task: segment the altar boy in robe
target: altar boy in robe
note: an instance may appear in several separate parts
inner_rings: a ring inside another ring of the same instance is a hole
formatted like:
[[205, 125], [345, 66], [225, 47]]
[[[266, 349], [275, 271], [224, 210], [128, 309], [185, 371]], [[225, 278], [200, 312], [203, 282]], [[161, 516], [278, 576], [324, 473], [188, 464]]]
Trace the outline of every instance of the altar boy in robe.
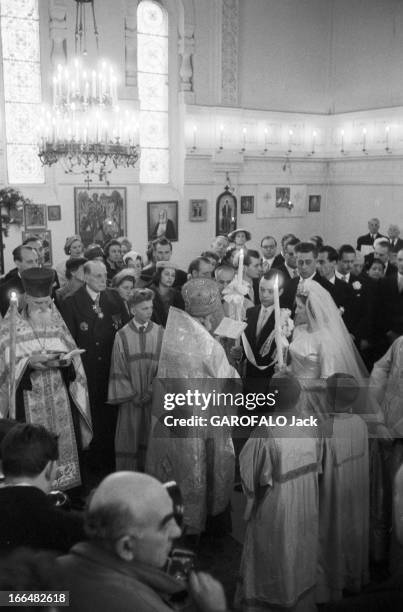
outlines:
[[108, 404], [119, 404], [119, 410], [115, 441], [116, 465], [116, 470], [130, 470], [143, 471], [147, 441], [149, 434], [151, 418], [151, 389], [153, 380], [157, 372], [159, 358], [164, 328], [150, 321], [153, 309], [153, 291], [146, 289], [135, 289], [133, 295], [128, 302], [128, 306], [134, 318], [118, 332], [115, 337], [112, 355], [108, 395]]

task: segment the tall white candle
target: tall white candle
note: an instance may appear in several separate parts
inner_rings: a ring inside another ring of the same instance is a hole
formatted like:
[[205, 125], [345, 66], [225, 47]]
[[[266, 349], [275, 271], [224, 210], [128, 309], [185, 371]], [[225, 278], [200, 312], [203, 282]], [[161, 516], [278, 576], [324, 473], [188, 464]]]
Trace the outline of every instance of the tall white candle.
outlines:
[[18, 307], [18, 298], [16, 293], [12, 291], [10, 298], [10, 303], [9, 307], [10, 311], [10, 365], [9, 403], [9, 410], [8, 417], [15, 420], [16, 414], [16, 331]]
[[224, 131], [224, 127], [221, 123], [220, 128], [220, 149], [223, 149], [223, 137]]
[[274, 297], [275, 323], [275, 338], [277, 350], [278, 365], [280, 369], [284, 364], [282, 345], [281, 322], [281, 315], [279, 297], [279, 278], [277, 274], [273, 282]]
[[241, 286], [243, 278], [244, 255], [244, 250], [242, 249], [241, 249], [239, 254], [238, 265], [238, 272], [237, 279], [240, 286]]

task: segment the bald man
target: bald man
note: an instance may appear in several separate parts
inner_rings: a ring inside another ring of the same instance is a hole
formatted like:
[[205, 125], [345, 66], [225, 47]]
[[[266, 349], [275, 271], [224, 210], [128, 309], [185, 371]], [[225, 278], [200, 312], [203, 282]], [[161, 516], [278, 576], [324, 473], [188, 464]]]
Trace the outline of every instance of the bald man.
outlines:
[[85, 350], [82, 359], [87, 379], [94, 436], [86, 456], [84, 473], [89, 481], [88, 485], [92, 488], [107, 474], [115, 469], [114, 439], [116, 424], [117, 408], [106, 404], [107, 400], [111, 355], [116, 331], [129, 321], [129, 316], [122, 300], [117, 292], [106, 288], [107, 272], [105, 265], [98, 261], [88, 261], [84, 266], [84, 285], [64, 301], [60, 308], [63, 317], [78, 347]]
[[174, 505], [167, 488], [157, 480], [147, 475], [134, 472], [118, 472], [105, 478], [96, 490], [88, 506], [86, 518], [86, 529], [89, 541], [74, 545], [69, 554], [57, 560], [65, 580], [65, 586], [70, 592], [70, 612], [86, 612], [90, 610], [106, 610], [110, 612], [172, 612], [173, 601], [191, 599], [195, 605], [184, 609], [205, 612], [221, 612], [227, 610], [222, 586], [208, 575], [192, 573], [188, 588], [185, 583], [173, 578], [163, 571], [174, 541], [182, 534], [177, 522]]

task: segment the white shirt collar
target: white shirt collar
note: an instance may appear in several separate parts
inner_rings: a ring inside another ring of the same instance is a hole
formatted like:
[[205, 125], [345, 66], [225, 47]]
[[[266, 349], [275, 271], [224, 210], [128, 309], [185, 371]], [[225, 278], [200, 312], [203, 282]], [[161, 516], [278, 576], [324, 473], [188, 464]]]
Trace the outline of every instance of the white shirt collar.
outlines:
[[330, 282], [330, 283], [334, 285], [335, 283], [336, 276], [334, 275], [332, 275], [334, 276], [327, 280]]
[[350, 277], [350, 273], [348, 273], [345, 275], [341, 274], [340, 272], [336, 270], [335, 273], [336, 277], [344, 281], [344, 278], [346, 278], [349, 283]]
[[95, 299], [101, 294], [98, 292], [96, 292], [91, 289], [87, 284], [86, 287], [87, 292], [93, 301], [97, 300]]
[[148, 327], [150, 322], [144, 323], [145, 324], [138, 323], [133, 317], [132, 321], [137, 329], [138, 330], [140, 330], [141, 327], [144, 327], [145, 329], [145, 331]]
[[303, 279], [305, 278], [302, 278], [299, 274], [300, 281], [304, 282], [308, 280], [313, 280], [313, 279], [316, 274], [316, 270], [310, 277]]
[[286, 264], [285, 263], [285, 267], [289, 274], [292, 279], [294, 277], [294, 273], [296, 269], [297, 268], [293, 269], [291, 268]]

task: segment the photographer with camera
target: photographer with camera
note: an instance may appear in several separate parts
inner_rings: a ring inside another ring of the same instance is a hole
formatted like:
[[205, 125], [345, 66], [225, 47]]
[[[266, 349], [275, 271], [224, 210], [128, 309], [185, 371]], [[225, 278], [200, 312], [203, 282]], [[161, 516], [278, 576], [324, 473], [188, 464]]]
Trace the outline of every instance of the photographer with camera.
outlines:
[[75, 544], [68, 555], [59, 558], [58, 562], [66, 587], [70, 592], [70, 612], [80, 612], [102, 609], [114, 612], [166, 612], [180, 610], [206, 612], [226, 612], [226, 601], [222, 586], [208, 574], [192, 572], [188, 582], [164, 571], [174, 542], [181, 534], [181, 515], [183, 507], [178, 497], [178, 489], [172, 491], [172, 483], [165, 485], [148, 475], [134, 472], [118, 472], [106, 477], [95, 491], [88, 505], [86, 520], [86, 530], [89, 541]]

